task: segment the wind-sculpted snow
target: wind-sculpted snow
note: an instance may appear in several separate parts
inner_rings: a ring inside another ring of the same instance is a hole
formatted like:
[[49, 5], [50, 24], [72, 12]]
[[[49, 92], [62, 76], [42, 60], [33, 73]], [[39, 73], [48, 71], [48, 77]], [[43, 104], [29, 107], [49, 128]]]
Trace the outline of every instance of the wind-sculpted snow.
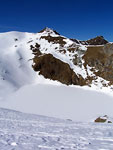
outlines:
[[19, 112], [6, 109], [0, 109], [0, 150], [109, 150], [107, 149], [112, 150], [113, 148], [113, 125], [109, 124], [88, 123], [74, 122], [70, 120], [63, 120], [52, 118], [42, 116], [27, 114], [21, 113]]

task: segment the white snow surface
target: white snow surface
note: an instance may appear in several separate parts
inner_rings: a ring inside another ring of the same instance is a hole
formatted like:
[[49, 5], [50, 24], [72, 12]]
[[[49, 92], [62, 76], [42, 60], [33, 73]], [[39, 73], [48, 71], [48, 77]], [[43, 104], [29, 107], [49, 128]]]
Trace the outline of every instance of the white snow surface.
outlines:
[[[28, 33], [10, 32], [8, 33], [1, 33], [0, 36], [0, 96], [1, 98], [7, 95], [15, 90], [16, 90], [23, 86], [24, 85], [35, 82], [36, 77], [36, 73], [32, 71], [32, 67], [31, 66], [32, 62], [28, 60], [31, 59], [33, 57], [31, 51], [29, 50], [29, 46], [25, 45], [25, 41], [26, 43], [29, 38], [29, 36], [32, 35]], [[15, 41], [15, 39], [18, 39], [18, 41]]]
[[100, 92], [89, 90], [77, 87], [72, 87], [57, 85], [39, 84], [35, 84], [33, 85], [29, 85], [25, 86], [5, 99], [0, 102], [0, 106], [7, 108], [18, 110], [24, 112], [37, 114], [55, 117], [60, 118], [71, 119], [77, 121], [90, 121], [97, 116], [102, 115], [104, 115], [113, 116], [113, 99], [112, 97]]
[[113, 148], [113, 125], [111, 124], [85, 123], [78, 122], [74, 122], [70, 120], [64, 120], [36, 115], [32, 115], [19, 112], [0, 108], [0, 149], [3, 150], [63, 150], [61, 149], [68, 150], [112, 150]]

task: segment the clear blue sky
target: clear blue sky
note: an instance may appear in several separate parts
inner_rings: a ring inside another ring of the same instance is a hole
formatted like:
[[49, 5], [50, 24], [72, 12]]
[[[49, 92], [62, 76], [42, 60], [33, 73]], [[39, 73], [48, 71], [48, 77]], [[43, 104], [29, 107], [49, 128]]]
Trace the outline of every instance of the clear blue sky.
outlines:
[[85, 40], [98, 35], [103, 35], [107, 40], [112, 41], [113, 41], [113, 0], [0, 0], [0, 32], [14, 31], [14, 30], [18, 31], [37, 32], [47, 26], [56, 30], [63, 35], [64, 35], [71, 38], [77, 38], [83, 40]]

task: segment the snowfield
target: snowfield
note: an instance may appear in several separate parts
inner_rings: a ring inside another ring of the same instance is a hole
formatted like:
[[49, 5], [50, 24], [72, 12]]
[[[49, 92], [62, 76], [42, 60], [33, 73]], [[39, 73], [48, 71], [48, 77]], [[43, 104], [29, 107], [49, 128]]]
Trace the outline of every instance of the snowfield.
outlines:
[[3, 150], [64, 150], [112, 150], [113, 148], [113, 126], [110, 124], [83, 123], [79, 122], [77, 123], [70, 120], [64, 120], [36, 115], [32, 115], [6, 109], [0, 109], [0, 149]]
[[0, 106], [3, 107], [12, 109], [24, 112], [37, 114], [60, 118], [64, 119], [71, 119], [77, 121], [91, 121], [92, 119], [101, 115], [104, 115], [113, 116], [113, 98], [110, 96], [106, 95], [106, 94], [91, 90], [87, 90], [79, 87], [71, 87], [60, 85], [37, 84], [36, 84], [32, 84], [34, 85], [27, 85], [22, 88], [16, 92], [7, 97], [7, 99], [3, 100], [0, 102]]

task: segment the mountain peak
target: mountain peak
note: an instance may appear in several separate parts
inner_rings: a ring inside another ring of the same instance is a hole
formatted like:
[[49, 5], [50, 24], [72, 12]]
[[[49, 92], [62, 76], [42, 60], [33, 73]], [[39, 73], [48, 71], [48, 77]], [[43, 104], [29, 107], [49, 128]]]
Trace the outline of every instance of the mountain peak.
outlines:
[[60, 35], [58, 32], [50, 28], [46, 27], [39, 32], [39, 33], [43, 33], [54, 34]]
[[89, 45], [103, 45], [108, 43], [108, 41], [102, 36], [98, 36], [96, 37], [86, 41]]
[[103, 37], [105, 36], [96, 36], [96, 37], [85, 41], [81, 41], [76, 39], [70, 39], [73, 41], [77, 43], [77, 44], [88, 45], [104, 45], [108, 43], [110, 43]]

